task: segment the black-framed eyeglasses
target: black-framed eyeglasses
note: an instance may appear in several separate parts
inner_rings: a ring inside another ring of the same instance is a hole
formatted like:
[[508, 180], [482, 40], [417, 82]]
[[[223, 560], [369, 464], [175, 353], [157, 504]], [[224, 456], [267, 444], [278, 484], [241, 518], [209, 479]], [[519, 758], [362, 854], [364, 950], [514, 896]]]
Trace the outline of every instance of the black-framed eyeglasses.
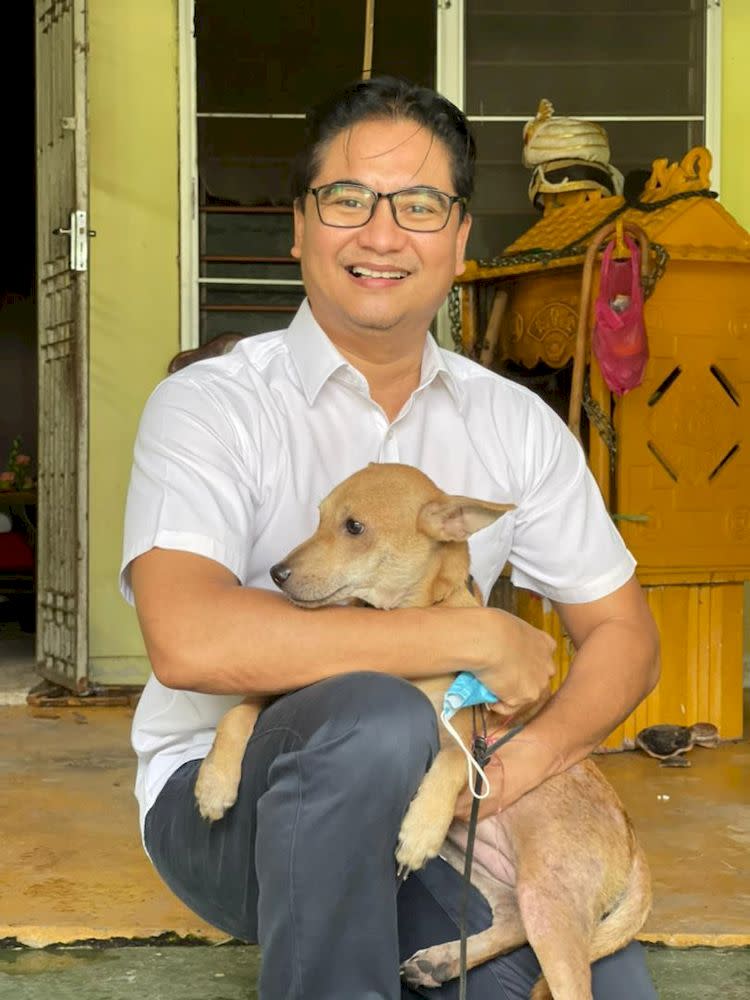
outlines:
[[338, 181], [306, 190], [315, 197], [319, 219], [324, 225], [339, 228], [356, 228], [366, 225], [372, 217], [379, 201], [387, 198], [394, 220], [400, 228], [414, 232], [438, 232], [447, 225], [453, 205], [458, 202], [464, 208], [467, 200], [460, 196], [451, 195], [430, 187], [418, 186], [388, 193], [377, 192], [362, 184], [345, 181]]

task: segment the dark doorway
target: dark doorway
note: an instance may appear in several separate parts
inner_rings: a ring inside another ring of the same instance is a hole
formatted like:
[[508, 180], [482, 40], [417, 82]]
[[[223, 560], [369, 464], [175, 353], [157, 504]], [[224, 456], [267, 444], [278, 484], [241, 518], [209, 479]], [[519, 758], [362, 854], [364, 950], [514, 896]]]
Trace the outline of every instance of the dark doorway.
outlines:
[[3, 174], [5, 178], [4, 235], [0, 250], [0, 516], [0, 694], [13, 688], [34, 666], [34, 549], [36, 498], [37, 412], [37, 376], [35, 278], [36, 270], [34, 4], [10, 4], [5, 12], [5, 26], [1, 40], [0, 74], [5, 102], [4, 129], [5, 133]]

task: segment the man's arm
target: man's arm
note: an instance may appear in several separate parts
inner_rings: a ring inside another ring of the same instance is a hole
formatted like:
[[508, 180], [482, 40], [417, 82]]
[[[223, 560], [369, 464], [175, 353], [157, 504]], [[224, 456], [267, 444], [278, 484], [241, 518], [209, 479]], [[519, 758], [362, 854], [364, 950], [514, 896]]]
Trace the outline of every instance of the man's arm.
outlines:
[[553, 673], [554, 642], [541, 631], [504, 612], [485, 608], [437, 608], [382, 611], [357, 607], [334, 607], [311, 610], [294, 607], [282, 595], [264, 590], [240, 587], [235, 576], [218, 562], [184, 551], [154, 548], [133, 560], [130, 571], [140, 625], [155, 675], [166, 687], [218, 694], [272, 695], [301, 687], [324, 678], [357, 670], [371, 670], [414, 679], [468, 669], [477, 673], [491, 690], [501, 691], [505, 702], [519, 708], [536, 701]]
[[[657, 629], [637, 579], [633, 576], [627, 583], [605, 598], [582, 604], [554, 604], [563, 624], [577, 650], [564, 683], [542, 710], [521, 732], [494, 755], [486, 771], [493, 791], [482, 804], [479, 815], [484, 816], [506, 807], [553, 774], [560, 773], [585, 757], [622, 722], [656, 685], [659, 677], [659, 642]], [[457, 814], [461, 818], [468, 818], [471, 802], [468, 792], [462, 796]]]

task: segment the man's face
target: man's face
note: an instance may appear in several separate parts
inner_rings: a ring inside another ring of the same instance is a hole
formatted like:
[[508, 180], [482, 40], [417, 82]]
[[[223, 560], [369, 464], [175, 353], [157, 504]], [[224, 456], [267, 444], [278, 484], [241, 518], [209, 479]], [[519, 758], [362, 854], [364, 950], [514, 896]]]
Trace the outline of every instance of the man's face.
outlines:
[[[329, 227], [320, 222], [313, 195], [305, 196], [304, 211], [295, 206], [293, 256], [300, 258], [306, 290], [315, 318], [333, 341], [345, 346], [380, 333], [423, 336], [456, 276], [464, 270], [464, 252], [471, 225], [468, 215], [460, 223], [460, 207], [454, 203], [446, 228], [437, 232], [410, 232], [397, 226], [386, 198], [379, 201], [369, 223], [353, 229]], [[382, 194], [417, 186], [432, 187], [454, 196], [449, 150], [426, 129], [411, 120], [380, 119], [362, 122], [334, 137], [324, 152], [312, 187], [343, 180], [359, 182]]]

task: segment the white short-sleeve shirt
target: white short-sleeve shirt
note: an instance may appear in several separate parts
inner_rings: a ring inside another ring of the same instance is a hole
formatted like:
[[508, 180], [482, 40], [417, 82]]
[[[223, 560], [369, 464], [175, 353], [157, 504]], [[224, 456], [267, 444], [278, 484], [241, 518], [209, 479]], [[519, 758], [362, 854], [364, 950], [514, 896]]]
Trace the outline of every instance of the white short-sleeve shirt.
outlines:
[[[582, 603], [611, 593], [630, 578], [636, 565], [607, 513], [580, 446], [556, 414], [537, 395], [467, 359], [441, 349], [426, 335], [420, 384], [392, 423], [371, 397], [365, 378], [340, 355], [313, 317], [305, 301], [288, 329], [242, 339], [229, 355], [192, 364], [161, 382], [148, 400], [139, 426], [126, 510], [121, 585], [124, 596], [132, 603], [129, 570], [132, 559], [154, 547], [185, 550], [206, 556], [226, 566], [244, 586], [274, 589], [268, 569], [316, 529], [318, 504], [339, 481], [371, 462], [400, 462], [418, 467], [445, 492], [516, 504], [516, 509], [470, 538], [471, 572], [486, 599], [507, 560], [512, 567], [512, 583], [563, 603]], [[169, 690], [150, 676], [133, 719], [132, 742], [138, 757], [136, 790], [142, 820], [169, 776], [186, 761], [204, 756], [211, 745], [217, 720], [241, 698]]]

